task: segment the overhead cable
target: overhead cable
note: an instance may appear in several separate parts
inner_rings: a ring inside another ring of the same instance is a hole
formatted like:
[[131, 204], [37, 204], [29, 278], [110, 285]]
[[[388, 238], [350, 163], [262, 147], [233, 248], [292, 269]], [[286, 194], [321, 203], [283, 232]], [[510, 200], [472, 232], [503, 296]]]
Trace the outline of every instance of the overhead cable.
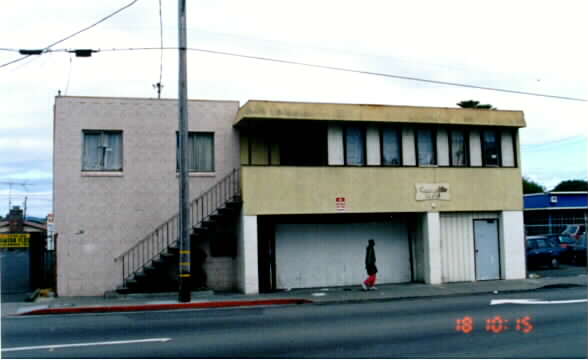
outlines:
[[[54, 42], [42, 49], [30, 50], [36, 53], [28, 54], [23, 54], [22, 49], [18, 51], [25, 56], [0, 65], [0, 69], [1, 68], [20, 61], [32, 55], [39, 55], [43, 53], [48, 52], [52, 47], [76, 36], [94, 27], [135, 4], [138, 0], [134, 0], [129, 3], [121, 8], [108, 15], [96, 22], [62, 39], [58, 40]], [[40, 51], [38, 54], [35, 52]]]
[[[576, 101], [587, 102], [587, 99], [564, 96], [546, 94], [506, 89], [481, 86], [476, 85], [419, 78], [393, 74], [383, 73], [361, 70], [317, 64], [307, 63], [289, 60], [272, 58], [242, 54], [198, 48], [187, 48], [187, 50], [228, 56], [245, 58], [264, 61], [303, 66], [346, 72], [383, 77], [422, 82], [442, 85], [471, 88], [492, 91], [509, 93], [558, 99]], [[102, 49], [99, 51], [131, 51], [154, 50], [161, 48], [124, 48]], [[164, 50], [176, 50], [178, 48], [168, 47]]]

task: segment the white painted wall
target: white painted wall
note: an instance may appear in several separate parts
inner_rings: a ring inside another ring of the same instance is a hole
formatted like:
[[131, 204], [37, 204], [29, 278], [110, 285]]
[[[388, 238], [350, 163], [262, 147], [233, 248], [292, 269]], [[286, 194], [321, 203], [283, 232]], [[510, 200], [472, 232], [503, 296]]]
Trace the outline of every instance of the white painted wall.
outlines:
[[424, 255], [425, 263], [424, 280], [426, 284], [439, 284], [442, 282], [441, 277], [441, 252], [440, 229], [440, 217], [438, 212], [427, 212], [422, 217], [422, 227], [424, 243]]
[[449, 166], [449, 144], [448, 133], [447, 129], [439, 128], [437, 131], [437, 164], [440, 166]]
[[[58, 289], [59, 296], [91, 296], [102, 295], [122, 284], [122, 262], [114, 262], [115, 258], [138, 242], [178, 211], [178, 180], [176, 170], [177, 101], [167, 99], [76, 97], [55, 97], [53, 174], [55, 226], [60, 238], [57, 243]], [[190, 177], [190, 198], [194, 198], [208, 189], [233, 169], [239, 167], [239, 140], [231, 125], [240, 106], [238, 101], [190, 101], [189, 105], [189, 131], [214, 131], [215, 173], [201, 174], [192, 173]], [[115, 173], [81, 172], [81, 164], [83, 143], [82, 130], [121, 130], [123, 135], [123, 171]], [[230, 284], [232, 279], [219, 279], [218, 276], [229, 276], [235, 272], [229, 268], [208, 274], [209, 284]], [[219, 263], [209, 257], [206, 262], [214, 266], [231, 266], [232, 262], [223, 260]]]
[[328, 161], [329, 165], [344, 165], [343, 142], [343, 133], [342, 126], [338, 125], [328, 125]]
[[524, 229], [523, 215], [522, 211], [502, 211], [500, 215], [500, 225], [499, 230], [501, 253], [501, 268], [502, 278], [507, 280], [514, 279], [526, 279], [526, 251]]
[[381, 163], [380, 137], [379, 128], [373, 126], [368, 127], [366, 132], [367, 148], [367, 165], [380, 165]]
[[259, 293], [258, 258], [258, 231], [257, 216], [241, 216], [241, 221], [238, 230], [239, 234], [238, 257], [238, 287], [244, 294], [255, 294]]
[[415, 166], [416, 164], [415, 142], [415, 138], [414, 129], [406, 127], [402, 127], [402, 149], [403, 165], [408, 166]]
[[470, 166], [482, 166], [482, 158], [481, 145], [480, 130], [471, 129], [469, 137], [470, 157]]
[[365, 253], [369, 238], [375, 239], [376, 264], [379, 269], [377, 283], [399, 283], [411, 281], [407, 229], [405, 224], [376, 222], [370, 223], [335, 224], [276, 224], [276, 279], [278, 288], [299, 288], [329, 286], [359, 285], [367, 276], [365, 269]]

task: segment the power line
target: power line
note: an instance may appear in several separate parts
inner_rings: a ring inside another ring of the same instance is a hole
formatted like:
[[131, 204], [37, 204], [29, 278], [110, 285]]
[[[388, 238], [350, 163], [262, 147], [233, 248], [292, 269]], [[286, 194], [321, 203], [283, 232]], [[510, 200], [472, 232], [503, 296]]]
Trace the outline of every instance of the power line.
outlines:
[[[50, 48], [69, 39], [82, 33], [90, 29], [103, 22], [124, 10], [135, 4], [139, 0], [133, 0], [128, 4], [110, 14], [96, 22], [64, 38], [54, 42], [44, 48], [40, 50], [36, 50], [35, 54], [29, 54], [17, 59], [11, 61], [7, 63], [0, 65], [0, 69], [1, 68], [20, 61], [32, 55], [38, 55], [49, 51]], [[22, 50], [18, 50], [22, 53]], [[40, 52], [38, 54], [36, 52]]]
[[[584, 102], [588, 102], [587, 99], [564, 96], [547, 94], [500, 88], [489, 87], [476, 85], [435, 80], [392, 74], [369, 71], [318, 64], [307, 63], [303, 62], [250, 55], [228, 52], [197, 48], [187, 48], [187, 50], [213, 54], [251, 59], [256, 60], [286, 64], [303, 66], [337, 71], [346, 72], [404, 80], [422, 82], [441, 85], [470, 88], [491, 91], [508, 93], [557, 99]], [[137, 48], [116, 48], [92, 50], [92, 52], [113, 52], [136, 51], [163, 50], [178, 50], [178, 48], [172, 47], [141, 47]], [[48, 50], [48, 52], [72, 52], [72, 50], [64, 49]]]
[[[296, 61], [272, 58], [227, 52], [197, 48], [187, 48], [187, 50], [228, 56], [245, 58], [264, 61], [303, 66], [326, 69], [345, 72], [399, 79], [451, 86], [471, 88], [483, 90], [510, 93], [524, 95], [535, 96], [575, 101], [588, 102], [586, 99], [563, 96], [537, 93], [516, 90], [488, 87], [469, 84], [442, 81], [392, 74], [383, 73], [361, 70], [325, 65], [300, 62]], [[156, 48], [115, 48], [111, 49], [105, 49], [99, 51], [130, 51], [153, 50]], [[165, 50], [177, 50], [177, 48], [168, 48]]]

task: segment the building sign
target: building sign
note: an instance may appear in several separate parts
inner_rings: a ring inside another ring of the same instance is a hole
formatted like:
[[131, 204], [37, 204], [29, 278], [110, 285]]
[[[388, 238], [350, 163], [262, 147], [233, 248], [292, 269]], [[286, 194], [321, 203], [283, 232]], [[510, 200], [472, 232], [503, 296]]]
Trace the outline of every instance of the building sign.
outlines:
[[0, 248], [29, 248], [30, 234], [0, 234]]
[[345, 203], [345, 198], [343, 197], [336, 197], [336, 211], [345, 211], [346, 206]]
[[416, 184], [416, 201], [429, 200], [450, 200], [449, 184], [444, 183], [442, 184]]

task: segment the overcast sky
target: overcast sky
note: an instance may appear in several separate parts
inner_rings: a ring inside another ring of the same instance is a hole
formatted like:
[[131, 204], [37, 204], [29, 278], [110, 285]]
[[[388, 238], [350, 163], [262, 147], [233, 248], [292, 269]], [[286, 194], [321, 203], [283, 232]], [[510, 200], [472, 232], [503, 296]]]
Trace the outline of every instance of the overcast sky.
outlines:
[[[588, 1], [301, 1], [222, 1], [188, 0], [188, 47], [451, 82], [584, 99], [588, 98], [586, 38]], [[51, 211], [52, 151], [52, 108], [58, 89], [64, 95], [87, 96], [157, 97], [153, 86], [160, 77], [160, 50], [108, 52], [104, 50], [116, 48], [160, 47], [159, 0], [139, 0], [134, 5], [101, 24], [52, 48], [57, 49], [91, 48], [103, 50], [89, 58], [77, 58], [64, 51], [35, 56], [0, 69], [0, 83], [3, 87], [0, 147], [0, 215], [7, 212], [11, 181], [12, 205], [21, 205], [28, 195], [28, 214], [43, 217]], [[189, 98], [239, 100], [242, 104], [251, 99], [455, 107], [458, 101], [473, 99], [504, 109], [524, 111], [527, 127], [520, 132], [524, 175], [550, 188], [562, 180], [587, 177], [587, 103], [583, 102], [455, 87], [277, 63], [191, 51], [188, 55]], [[42, 48], [83, 28], [131, 2], [127, 0], [80, 1], [74, 0], [30, 1], [2, 0], [0, 49]], [[163, 56], [163, 98], [177, 98], [177, 50], [167, 50]], [[164, 46], [177, 47], [177, 0], [162, 0]], [[15, 52], [0, 51], [0, 65], [20, 56]]]

